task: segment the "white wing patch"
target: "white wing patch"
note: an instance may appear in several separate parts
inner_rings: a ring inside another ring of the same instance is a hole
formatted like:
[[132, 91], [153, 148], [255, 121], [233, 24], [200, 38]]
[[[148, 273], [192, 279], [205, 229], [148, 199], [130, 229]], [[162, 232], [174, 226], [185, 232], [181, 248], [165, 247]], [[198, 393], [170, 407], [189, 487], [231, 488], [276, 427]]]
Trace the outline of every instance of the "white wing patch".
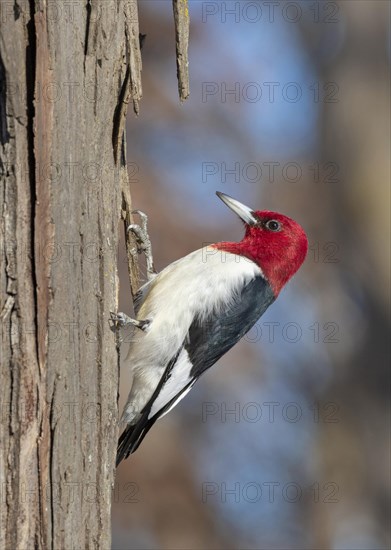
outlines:
[[[192, 380], [190, 375], [192, 364], [189, 360], [188, 352], [184, 348], [181, 352], [168, 380], [153, 403], [148, 419], [152, 417], [162, 409], [184, 389]], [[187, 390], [180, 395], [178, 397], [164, 414], [166, 414], [191, 390], [191, 385]]]

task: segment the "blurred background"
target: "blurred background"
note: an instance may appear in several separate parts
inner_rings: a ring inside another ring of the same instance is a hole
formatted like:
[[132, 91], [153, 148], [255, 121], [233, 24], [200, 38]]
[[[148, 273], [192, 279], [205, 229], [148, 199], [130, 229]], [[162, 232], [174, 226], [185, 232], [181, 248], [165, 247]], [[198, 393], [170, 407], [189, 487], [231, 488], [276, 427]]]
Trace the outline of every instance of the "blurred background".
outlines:
[[[143, 97], [139, 119], [130, 114], [128, 121], [128, 163], [133, 206], [147, 212], [157, 270], [208, 242], [242, 239], [242, 224], [214, 195], [220, 189], [256, 209], [279, 210], [299, 221], [309, 235], [310, 249], [304, 266], [248, 335], [200, 379], [188, 396], [151, 430], [138, 451], [120, 466], [113, 494], [113, 549], [385, 549], [389, 547], [389, 312], [390, 50], [389, 3], [384, 1], [304, 2], [191, 1], [190, 73], [192, 94], [183, 106], [178, 101], [172, 8], [170, 0], [144, 0], [140, 2], [140, 32], [147, 34], [143, 49]], [[132, 312], [124, 248], [119, 251], [121, 284], [120, 311]], [[121, 371], [120, 400], [121, 410], [129, 388], [128, 372]]]

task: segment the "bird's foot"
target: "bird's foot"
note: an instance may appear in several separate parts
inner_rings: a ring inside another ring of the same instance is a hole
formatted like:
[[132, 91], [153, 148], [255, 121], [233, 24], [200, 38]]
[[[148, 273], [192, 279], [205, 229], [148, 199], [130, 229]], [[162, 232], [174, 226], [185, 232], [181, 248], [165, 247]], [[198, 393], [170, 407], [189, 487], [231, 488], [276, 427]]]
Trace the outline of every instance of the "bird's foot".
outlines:
[[147, 332], [151, 322], [150, 320], [139, 320], [133, 319], [121, 312], [115, 313], [110, 311], [110, 320], [112, 321], [115, 328], [122, 328], [131, 325], [136, 327], [145, 332]]
[[153, 261], [152, 248], [147, 226], [148, 224], [148, 219], [147, 215], [143, 212], [139, 210], [134, 210], [131, 214], [138, 214], [141, 219], [141, 224], [132, 224], [128, 226], [127, 231], [132, 231], [135, 237], [137, 245], [137, 251], [139, 254], [144, 253], [146, 258], [147, 276], [148, 281], [155, 277], [156, 273]]

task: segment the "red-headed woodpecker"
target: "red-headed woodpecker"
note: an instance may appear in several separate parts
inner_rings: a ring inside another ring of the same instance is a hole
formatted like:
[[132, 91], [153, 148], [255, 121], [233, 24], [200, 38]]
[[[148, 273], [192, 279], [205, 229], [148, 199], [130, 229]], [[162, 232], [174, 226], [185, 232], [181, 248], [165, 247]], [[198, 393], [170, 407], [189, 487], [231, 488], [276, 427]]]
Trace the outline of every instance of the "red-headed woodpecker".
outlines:
[[218, 197], [241, 218], [245, 226], [245, 236], [241, 242], [221, 242], [200, 249], [171, 264], [140, 288], [135, 300], [136, 321], [121, 314], [113, 317], [122, 324], [132, 323], [139, 328], [137, 336], [131, 344], [125, 363], [131, 371], [131, 389], [121, 419], [124, 429], [120, 437], [117, 456], [117, 465], [135, 451], [155, 421], [172, 409], [190, 390], [199, 377], [247, 333], [278, 295], [282, 288], [300, 267], [306, 256], [308, 245], [305, 232], [295, 221], [281, 214], [268, 211], [255, 211], [219, 191]]

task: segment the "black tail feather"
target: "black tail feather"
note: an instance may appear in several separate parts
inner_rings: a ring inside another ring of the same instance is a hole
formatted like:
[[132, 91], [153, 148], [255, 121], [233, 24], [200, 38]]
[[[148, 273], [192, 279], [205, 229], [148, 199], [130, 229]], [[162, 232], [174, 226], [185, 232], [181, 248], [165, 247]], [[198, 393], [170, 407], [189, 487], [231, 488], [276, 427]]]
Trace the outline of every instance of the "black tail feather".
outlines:
[[170, 360], [152, 396], [142, 411], [140, 420], [134, 425], [127, 425], [124, 431], [119, 438], [117, 451], [116, 466], [118, 466], [122, 460], [127, 458], [132, 453], [137, 450], [138, 447], [152, 426], [163, 413], [167, 406], [163, 410], [156, 414], [151, 418], [148, 418], [153, 404], [163, 386], [169, 378], [171, 371], [177, 360], [183, 348], [183, 344], [176, 353], [174, 357]]
[[127, 458], [131, 454], [136, 451], [142, 441], [152, 426], [158, 418], [154, 417], [150, 419], [141, 418], [139, 422], [135, 425], [127, 425], [125, 429], [122, 433], [119, 439], [117, 453], [116, 464], [117, 468], [121, 461]]

